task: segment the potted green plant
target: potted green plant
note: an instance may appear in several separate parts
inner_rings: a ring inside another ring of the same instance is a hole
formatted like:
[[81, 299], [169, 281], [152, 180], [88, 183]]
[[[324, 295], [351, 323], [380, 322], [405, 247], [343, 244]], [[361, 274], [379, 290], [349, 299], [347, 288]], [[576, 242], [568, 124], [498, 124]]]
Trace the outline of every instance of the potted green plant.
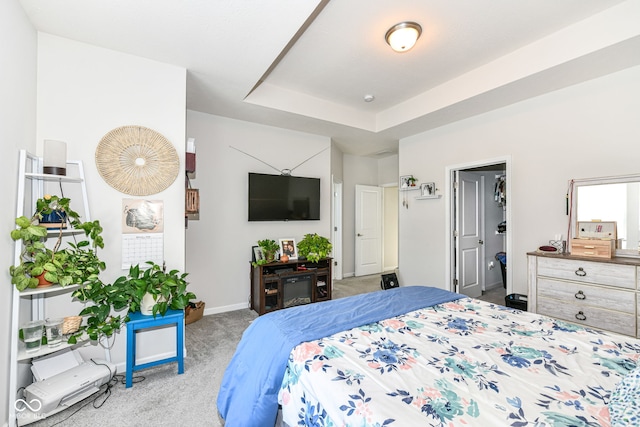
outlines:
[[168, 309], [185, 309], [191, 300], [196, 298], [195, 294], [187, 290], [188, 284], [185, 278], [189, 273], [182, 273], [175, 269], [168, 271], [154, 262], [148, 261], [148, 268], [143, 269], [138, 265], [131, 267], [127, 276], [122, 276], [115, 281], [113, 286], [120, 289], [129, 296], [129, 312], [141, 311], [143, 314], [164, 315]]
[[415, 186], [417, 181], [417, 180], [412, 174], [407, 180], [410, 186]]
[[[189, 273], [181, 273], [177, 270], [167, 271], [156, 263], [148, 261], [149, 268], [144, 269], [137, 265], [130, 267], [128, 274], [115, 280], [113, 284], [105, 284], [97, 278], [91, 283], [85, 285], [73, 292], [73, 297], [83, 302], [92, 303], [80, 312], [81, 316], [87, 317], [86, 322], [67, 340], [71, 344], [76, 343], [78, 339], [86, 334], [91, 340], [98, 340], [102, 336], [109, 337], [118, 330], [129, 320], [128, 313], [139, 311], [153, 316], [165, 314], [169, 308], [174, 309], [185, 309], [196, 296], [193, 292], [187, 290], [188, 282], [184, 279]], [[116, 313], [128, 309], [125, 315]], [[148, 311], [142, 309], [148, 305]]]
[[275, 255], [279, 247], [278, 243], [272, 239], [264, 239], [257, 242], [263, 253], [265, 258], [262, 260], [256, 260], [257, 265], [269, 263], [275, 261]]
[[72, 297], [82, 302], [90, 303], [78, 314], [86, 319], [76, 332], [73, 333], [68, 339], [68, 344], [75, 344], [79, 338], [86, 336], [91, 340], [97, 341], [103, 336], [110, 337], [115, 332], [121, 329], [122, 324], [127, 320], [127, 317], [114, 313], [128, 308], [130, 304], [130, 296], [119, 287], [111, 284], [105, 284], [96, 275], [88, 282], [83, 285], [72, 293]]
[[330, 253], [332, 249], [332, 245], [328, 239], [315, 233], [311, 234], [306, 234], [302, 240], [297, 245], [299, 256], [313, 262], [317, 262], [321, 259], [327, 257]]
[[[65, 286], [71, 284], [81, 284], [89, 279], [87, 273], [98, 274], [100, 270], [104, 270], [104, 264], [97, 256], [97, 249], [104, 246], [103, 240], [100, 235], [102, 229], [98, 221], [82, 223], [77, 213], [70, 208], [70, 199], [56, 196], [46, 195], [36, 200], [36, 210], [30, 219], [25, 216], [17, 217], [15, 222], [18, 227], [11, 231], [11, 238], [15, 241], [22, 241], [22, 247], [19, 264], [10, 266], [11, 281], [20, 292], [25, 289], [55, 283]], [[84, 231], [88, 239], [75, 243], [69, 243], [69, 248], [61, 249], [63, 238], [63, 229], [66, 221], [75, 229]], [[39, 222], [46, 217], [53, 217], [58, 219], [55, 228], [59, 230], [55, 243], [47, 246], [45, 242], [49, 233], [46, 225]]]

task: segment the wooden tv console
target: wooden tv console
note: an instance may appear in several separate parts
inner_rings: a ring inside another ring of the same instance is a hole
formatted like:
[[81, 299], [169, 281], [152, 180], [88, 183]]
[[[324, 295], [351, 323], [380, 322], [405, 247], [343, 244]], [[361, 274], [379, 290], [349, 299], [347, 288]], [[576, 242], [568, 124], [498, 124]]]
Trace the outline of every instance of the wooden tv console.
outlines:
[[331, 299], [332, 281], [332, 258], [327, 257], [320, 260], [316, 263], [305, 260], [291, 260], [287, 262], [274, 262], [267, 264], [251, 266], [251, 287], [250, 304], [252, 309], [261, 315], [271, 311], [287, 308], [292, 306], [318, 302]]

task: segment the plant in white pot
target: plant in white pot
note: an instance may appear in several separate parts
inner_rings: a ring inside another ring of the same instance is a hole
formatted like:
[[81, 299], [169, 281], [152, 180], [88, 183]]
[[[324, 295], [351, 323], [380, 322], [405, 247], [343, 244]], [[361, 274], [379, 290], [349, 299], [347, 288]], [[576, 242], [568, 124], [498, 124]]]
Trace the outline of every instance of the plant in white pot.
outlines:
[[196, 298], [195, 294], [187, 290], [188, 283], [185, 279], [188, 273], [182, 273], [177, 270], [171, 270], [167, 272], [164, 268], [153, 262], [148, 261], [149, 268], [143, 269], [138, 265], [131, 267], [127, 276], [117, 278], [113, 285], [129, 295], [129, 312], [139, 311], [145, 315], [164, 315], [168, 309], [185, 309], [191, 300]]

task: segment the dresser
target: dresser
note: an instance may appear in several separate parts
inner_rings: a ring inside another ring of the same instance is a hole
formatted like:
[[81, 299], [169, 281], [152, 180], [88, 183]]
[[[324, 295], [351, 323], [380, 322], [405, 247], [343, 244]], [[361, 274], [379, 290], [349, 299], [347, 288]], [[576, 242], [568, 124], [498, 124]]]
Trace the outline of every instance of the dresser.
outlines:
[[640, 276], [640, 259], [616, 257], [609, 259], [591, 258], [569, 255], [553, 255], [534, 252], [529, 252], [528, 259], [529, 311], [534, 312], [586, 326], [615, 332], [640, 338], [638, 327], [640, 323], [640, 287], [638, 283]]

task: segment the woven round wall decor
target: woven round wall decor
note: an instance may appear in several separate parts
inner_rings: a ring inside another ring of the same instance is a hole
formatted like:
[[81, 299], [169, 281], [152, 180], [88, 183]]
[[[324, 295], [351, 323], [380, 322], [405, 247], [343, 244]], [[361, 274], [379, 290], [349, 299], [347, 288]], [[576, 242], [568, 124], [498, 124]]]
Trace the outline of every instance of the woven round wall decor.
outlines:
[[103, 179], [111, 186], [121, 192], [129, 195], [144, 196], [159, 193], [171, 185], [177, 177], [179, 170], [179, 159], [174, 146], [161, 134], [151, 129], [140, 126], [123, 126], [112, 130], [103, 137], [97, 147], [95, 155], [96, 166]]

